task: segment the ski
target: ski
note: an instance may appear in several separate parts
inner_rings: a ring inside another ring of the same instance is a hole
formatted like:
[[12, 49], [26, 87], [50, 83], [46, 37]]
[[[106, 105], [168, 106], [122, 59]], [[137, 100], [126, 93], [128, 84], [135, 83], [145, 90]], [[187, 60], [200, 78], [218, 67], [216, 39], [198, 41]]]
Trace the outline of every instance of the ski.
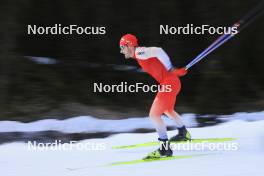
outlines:
[[125, 161], [117, 162], [109, 164], [109, 166], [114, 166], [125, 165], [129, 165], [143, 163], [153, 162], [162, 161], [168, 160], [181, 159], [194, 158], [192, 157], [205, 156], [209, 154], [197, 154], [195, 155], [180, 155], [176, 156], [164, 157], [159, 158], [147, 159], [133, 160], [129, 161]]

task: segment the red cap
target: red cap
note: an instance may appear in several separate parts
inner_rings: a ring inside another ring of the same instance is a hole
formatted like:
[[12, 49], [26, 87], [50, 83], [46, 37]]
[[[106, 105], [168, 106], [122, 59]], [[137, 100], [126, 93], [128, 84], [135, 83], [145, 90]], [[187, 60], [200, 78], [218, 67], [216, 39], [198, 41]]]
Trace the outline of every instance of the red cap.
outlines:
[[120, 40], [120, 46], [126, 46], [124, 45], [131, 46], [138, 46], [138, 44], [136, 36], [135, 36], [131, 34], [127, 34], [123, 36]]

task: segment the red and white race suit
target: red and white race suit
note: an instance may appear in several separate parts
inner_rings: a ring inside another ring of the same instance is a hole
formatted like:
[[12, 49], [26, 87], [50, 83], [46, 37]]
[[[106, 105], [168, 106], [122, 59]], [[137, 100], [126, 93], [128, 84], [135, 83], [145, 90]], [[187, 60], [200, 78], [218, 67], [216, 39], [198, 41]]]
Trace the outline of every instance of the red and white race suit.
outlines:
[[143, 70], [149, 74], [159, 83], [161, 87], [167, 86], [171, 87], [170, 91], [164, 91], [162, 88], [157, 94], [153, 102], [150, 112], [154, 117], [159, 117], [165, 112], [173, 112], [176, 101], [176, 97], [179, 92], [181, 88], [181, 84], [177, 70], [174, 70], [170, 59], [163, 49], [158, 47], [138, 47], [135, 49], [134, 60], [135, 58]]

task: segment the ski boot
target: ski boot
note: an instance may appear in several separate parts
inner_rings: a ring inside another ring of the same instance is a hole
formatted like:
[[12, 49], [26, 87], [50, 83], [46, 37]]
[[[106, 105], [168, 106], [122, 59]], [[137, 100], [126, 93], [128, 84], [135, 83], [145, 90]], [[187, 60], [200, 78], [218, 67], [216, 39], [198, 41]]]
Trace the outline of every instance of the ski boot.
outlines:
[[191, 140], [191, 136], [189, 132], [187, 130], [185, 126], [182, 126], [184, 127], [178, 128], [178, 133], [175, 137], [174, 135], [172, 138], [171, 137], [169, 141], [171, 142], [180, 141], [189, 141]]
[[153, 159], [157, 159], [165, 157], [169, 157], [172, 156], [173, 152], [170, 147], [170, 141], [169, 143], [168, 139], [159, 139], [161, 138], [157, 139], [160, 141], [160, 145], [159, 149], [156, 150], [152, 152], [142, 159], [145, 159], [143, 160]]

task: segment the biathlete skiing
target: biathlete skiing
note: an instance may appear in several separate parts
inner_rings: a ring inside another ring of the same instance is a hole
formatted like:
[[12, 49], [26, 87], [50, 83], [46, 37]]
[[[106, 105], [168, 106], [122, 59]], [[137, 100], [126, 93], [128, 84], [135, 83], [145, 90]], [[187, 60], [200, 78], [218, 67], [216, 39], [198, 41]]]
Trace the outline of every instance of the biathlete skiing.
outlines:
[[[122, 37], [120, 41], [120, 45], [121, 53], [124, 54], [125, 59], [131, 58], [137, 61], [143, 70], [149, 74], [162, 86], [170, 86], [172, 91], [159, 91], [156, 96], [153, 102], [149, 112], [149, 116], [155, 127], [160, 143], [160, 147], [155, 151], [149, 154], [145, 159], [151, 158], [155, 158], [172, 156], [173, 153], [170, 147], [170, 141], [182, 141], [191, 140], [191, 135], [187, 130], [180, 116], [174, 109], [176, 98], [179, 93], [181, 89], [181, 83], [179, 77], [183, 76], [187, 74], [187, 70], [185, 67], [178, 69], [173, 66], [170, 59], [163, 49], [159, 47], [142, 47], [138, 45], [138, 40], [133, 34], [127, 34]], [[178, 130], [178, 134], [172, 137], [168, 140], [167, 130], [166, 126], [161, 117], [164, 114], [174, 121], [176, 126]]]

